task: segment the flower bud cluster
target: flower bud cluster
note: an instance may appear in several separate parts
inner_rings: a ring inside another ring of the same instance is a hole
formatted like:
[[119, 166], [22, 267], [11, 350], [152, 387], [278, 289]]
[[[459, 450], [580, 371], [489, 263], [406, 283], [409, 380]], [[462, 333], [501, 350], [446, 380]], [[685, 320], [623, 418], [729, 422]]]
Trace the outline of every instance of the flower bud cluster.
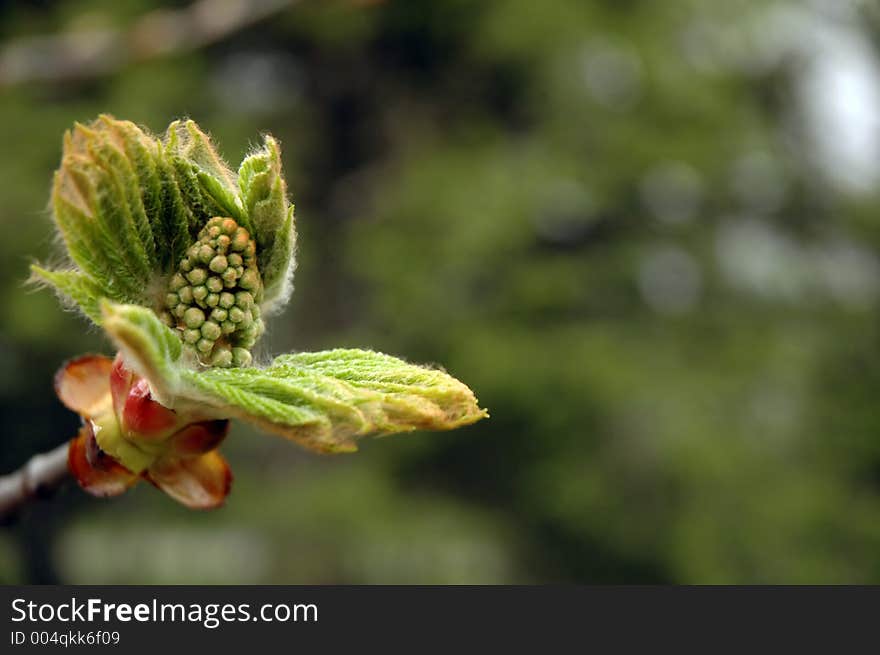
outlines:
[[169, 282], [162, 319], [168, 325], [178, 330], [187, 350], [205, 365], [224, 367], [249, 365], [252, 360], [250, 349], [264, 330], [259, 307], [263, 293], [263, 287], [256, 261], [256, 244], [248, 231], [231, 218], [215, 217], [210, 219], [198, 235], [198, 239], [187, 251]]

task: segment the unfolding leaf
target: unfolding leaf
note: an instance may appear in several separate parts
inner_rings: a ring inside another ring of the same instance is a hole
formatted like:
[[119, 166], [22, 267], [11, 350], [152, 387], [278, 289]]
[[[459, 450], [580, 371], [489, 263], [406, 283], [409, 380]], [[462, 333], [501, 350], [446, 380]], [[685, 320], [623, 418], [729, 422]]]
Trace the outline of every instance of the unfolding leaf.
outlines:
[[71, 262], [59, 271], [34, 266], [33, 273], [79, 307], [91, 320], [101, 324], [100, 301], [105, 299], [120, 303], [141, 305], [159, 313], [173, 308], [165, 306], [168, 297], [178, 289], [166, 288], [207, 222], [215, 216], [232, 218], [255, 239], [255, 257], [262, 284], [257, 300], [261, 312], [276, 311], [289, 297], [295, 261], [295, 228], [292, 207], [287, 198], [278, 143], [267, 135], [263, 147], [244, 159], [237, 178], [223, 160], [208, 137], [193, 121], [174, 121], [161, 141], [130, 122], [103, 115], [88, 125], [77, 124], [65, 135], [61, 166], [55, 174], [52, 197], [53, 214]]
[[263, 256], [261, 267], [264, 286], [264, 304], [266, 313], [270, 313], [285, 304], [292, 290], [292, 278], [295, 267], [296, 234], [294, 219], [294, 208], [292, 204], [288, 210], [287, 217], [278, 231], [271, 252]]
[[285, 302], [289, 295], [291, 286], [290, 282], [295, 265], [294, 253], [296, 236], [293, 209], [287, 198], [287, 188], [282, 174], [280, 148], [276, 140], [267, 135], [263, 147], [246, 157], [238, 170], [238, 185], [244, 209], [249, 218], [257, 243], [262, 277], [265, 288], [264, 302], [268, 311]]
[[242, 210], [238, 204], [236, 195], [225, 187], [215, 178], [203, 172], [198, 172], [196, 176], [201, 188], [203, 194], [211, 198], [211, 199], [220, 210], [213, 215], [233, 218], [241, 225], [247, 229], [250, 224]]
[[263, 148], [247, 157], [243, 162], [239, 170], [238, 184], [241, 194], [243, 204], [251, 220], [260, 252], [270, 253], [278, 230], [286, 218], [289, 204], [286, 197], [286, 187], [281, 170], [280, 149], [276, 140], [267, 135]]
[[160, 322], [151, 310], [135, 305], [120, 305], [105, 301], [102, 305], [103, 327], [120, 349], [128, 366], [148, 380], [157, 400], [168, 407], [173, 407], [175, 393], [178, 386], [181, 366], [178, 362], [182, 352], [181, 342], [172, 330]]
[[100, 497], [108, 497], [120, 495], [137, 482], [139, 477], [126, 469], [98, 448], [91, 426], [87, 424], [82, 427], [77, 437], [71, 441], [68, 451], [68, 467], [79, 485], [86, 491], [92, 495]]
[[176, 120], [169, 125], [165, 138], [165, 148], [168, 153], [180, 156], [184, 159], [191, 161], [201, 170], [207, 172], [232, 191], [235, 187], [234, 176], [216, 150], [208, 135], [203, 132], [193, 120]]
[[[61, 296], [76, 304], [96, 325], [101, 323], [100, 299], [105, 295], [106, 291], [90, 277], [84, 273], [76, 271], [50, 271], [36, 265], [31, 265], [32, 281], [38, 283], [48, 283], [58, 291]], [[112, 298], [124, 302], [126, 298]]]
[[268, 431], [281, 434], [319, 452], [353, 452], [358, 438], [420, 429], [447, 430], [472, 423], [486, 416], [468, 387], [443, 371], [410, 364], [391, 356], [369, 351], [344, 349], [280, 356], [267, 368], [214, 368], [195, 370], [180, 361], [180, 346], [172, 331], [160, 323], [152, 313], [139, 307], [104, 304], [105, 327], [137, 372], [148, 379], [154, 392], [170, 407], [198, 407], [218, 418], [234, 417], [254, 423]]
[[113, 363], [111, 359], [101, 355], [85, 355], [68, 362], [59, 370], [55, 377], [55, 390], [59, 398], [66, 407], [86, 418], [93, 418], [110, 409], [112, 401], [110, 394], [110, 373]]
[[177, 501], [193, 509], [211, 509], [222, 505], [231, 488], [233, 476], [227, 462], [219, 452], [212, 450], [202, 455], [178, 458], [164, 458], [157, 461], [149, 470], [146, 477], [158, 487]]

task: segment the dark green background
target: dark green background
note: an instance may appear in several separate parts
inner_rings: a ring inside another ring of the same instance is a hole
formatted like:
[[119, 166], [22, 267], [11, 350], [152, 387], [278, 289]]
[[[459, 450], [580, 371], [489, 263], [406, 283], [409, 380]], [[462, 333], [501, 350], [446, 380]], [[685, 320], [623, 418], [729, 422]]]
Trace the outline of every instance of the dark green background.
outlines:
[[[65, 128], [106, 111], [161, 132], [174, 117], [190, 116], [213, 135], [233, 166], [265, 130], [279, 137], [300, 234], [296, 291], [286, 313], [270, 323], [262, 354], [345, 346], [372, 347], [419, 362], [439, 363], [474, 389], [493, 418], [452, 433], [420, 433], [367, 442], [355, 456], [319, 457], [239, 425], [223, 447], [237, 477], [226, 508], [210, 513], [189, 512], [145, 484], [117, 500], [94, 500], [73, 487], [29, 509], [16, 524], [0, 529], [0, 582], [136, 583], [480, 583], [531, 582], [824, 583], [880, 582], [880, 354], [877, 319], [880, 296], [877, 85], [880, 14], [867, 3], [528, 0], [350, 2], [307, 0], [198, 51], [146, 61], [84, 79], [0, 85], [0, 470], [8, 471], [75, 434], [77, 421], [53, 396], [52, 374], [66, 358], [88, 351], [111, 352], [103, 336], [75, 314], [63, 313], [50, 293], [25, 289], [28, 263], [58, 256], [46, 203]], [[28, 37], [124, 26], [167, 2], [69, 1], [0, 2], [0, 49]]]

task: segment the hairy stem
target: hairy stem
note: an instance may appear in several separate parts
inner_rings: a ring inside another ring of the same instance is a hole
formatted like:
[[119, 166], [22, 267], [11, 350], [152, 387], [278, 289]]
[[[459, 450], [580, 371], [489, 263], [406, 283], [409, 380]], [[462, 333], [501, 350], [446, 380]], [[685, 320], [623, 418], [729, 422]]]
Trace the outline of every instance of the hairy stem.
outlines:
[[69, 474], [67, 463], [68, 451], [68, 443], [65, 442], [49, 452], [35, 455], [19, 470], [4, 476], [0, 477], [0, 523], [5, 522], [12, 518], [18, 510], [31, 500], [47, 496], [63, 482]]

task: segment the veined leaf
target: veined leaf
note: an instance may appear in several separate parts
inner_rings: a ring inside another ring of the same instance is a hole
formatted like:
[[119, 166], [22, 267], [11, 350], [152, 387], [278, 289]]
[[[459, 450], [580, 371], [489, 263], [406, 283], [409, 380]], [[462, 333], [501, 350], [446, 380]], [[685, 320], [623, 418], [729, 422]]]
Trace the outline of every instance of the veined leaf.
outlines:
[[130, 367], [148, 379], [158, 400], [170, 407], [199, 407], [219, 418], [239, 418], [296, 441], [308, 448], [321, 452], [351, 452], [357, 449], [356, 440], [361, 437], [417, 430], [448, 430], [475, 422], [487, 416], [468, 387], [443, 371], [413, 365], [391, 356], [370, 351], [346, 349], [284, 355], [265, 368], [212, 368], [196, 370], [181, 362], [180, 341], [150, 311], [140, 307], [103, 303], [102, 308], [105, 328], [123, 352]]
[[[102, 319], [100, 305], [100, 298], [106, 294], [106, 290], [85, 274], [75, 271], [49, 271], [33, 264], [30, 271], [41, 281], [49, 284], [56, 288], [58, 292], [72, 301], [96, 324], [100, 324]], [[116, 300], [125, 300], [123, 297]]]
[[244, 207], [250, 219], [261, 256], [270, 256], [277, 232], [287, 218], [288, 204], [286, 196], [286, 187], [281, 170], [280, 149], [276, 140], [269, 136], [265, 136], [264, 148], [248, 156], [243, 162], [239, 170], [238, 183]]
[[107, 229], [107, 223], [101, 215], [98, 196], [92, 177], [82, 169], [81, 157], [72, 156], [64, 158], [62, 167], [56, 172], [52, 200], [56, 221], [64, 237], [71, 259], [90, 275], [103, 287], [111, 288], [128, 298], [136, 298], [144, 286], [116, 249], [113, 238]]
[[264, 301], [266, 311], [271, 312], [273, 308], [284, 304], [290, 295], [292, 274], [295, 267], [295, 245], [296, 237], [293, 207], [287, 199], [287, 192], [281, 169], [280, 149], [276, 140], [267, 135], [263, 148], [246, 157], [238, 170], [238, 182], [243, 206], [250, 219], [257, 244], [262, 277], [265, 289]]
[[288, 210], [287, 218], [277, 232], [273, 249], [268, 255], [263, 258], [261, 267], [264, 287], [264, 300], [266, 314], [270, 314], [278, 307], [283, 307], [292, 291], [292, 279], [296, 264], [295, 254], [296, 244], [296, 235], [294, 213], [294, 206], [291, 204]]
[[237, 203], [235, 194], [231, 192], [215, 178], [208, 174], [203, 172], [197, 172], [197, 178], [201, 186], [202, 192], [210, 197], [217, 206], [221, 209], [221, 213], [216, 215], [234, 218], [238, 224], [248, 229], [249, 223], [244, 216], [242, 210]]
[[193, 241], [190, 231], [190, 225], [195, 222], [192, 217], [193, 213], [191, 208], [187, 206], [180, 188], [176, 181], [174, 168], [163, 153], [157, 159], [157, 171], [161, 180], [162, 200], [161, 210], [154, 223], [160, 225], [158, 233], [162, 235], [164, 248], [160, 248], [160, 260], [164, 267], [173, 269], [178, 263], [183, 254]]
[[160, 187], [153, 155], [144, 145], [145, 135], [134, 123], [114, 120], [105, 114], [98, 118], [98, 122], [105, 127], [99, 147], [95, 149], [96, 158], [103, 162], [105, 169], [114, 174], [124, 190], [126, 203], [140, 241], [143, 245], [151, 269], [156, 267], [156, 241], [150, 216], [155, 215], [159, 208], [159, 197]]
[[102, 296], [115, 302], [136, 303], [160, 313], [167, 309], [163, 304], [174, 291], [161, 289], [178, 271], [188, 251], [209, 220], [216, 216], [233, 218], [256, 242], [256, 261], [262, 285], [257, 298], [261, 311], [271, 312], [284, 304], [289, 296], [291, 275], [294, 268], [295, 229], [291, 203], [287, 200], [278, 144], [267, 136], [263, 148], [250, 155], [241, 166], [238, 179], [217, 152], [207, 135], [191, 120], [172, 122], [162, 142], [132, 123], [103, 115], [88, 125], [77, 124], [65, 134], [62, 161], [54, 179], [52, 202], [55, 221], [62, 235], [72, 264], [86, 277], [81, 279], [63, 270], [52, 279], [42, 274], [41, 279], [64, 287], [61, 291], [74, 300], [93, 321], [102, 320], [96, 308]]
[[185, 373], [183, 378], [205, 393], [203, 401], [211, 404], [224, 403], [236, 417], [253, 422], [267, 430], [292, 439], [311, 449], [322, 452], [351, 452], [356, 450], [356, 440], [364, 436], [388, 434], [417, 430], [448, 430], [475, 422], [486, 416], [468, 387], [443, 371], [413, 365], [391, 356], [366, 350], [340, 349], [320, 352], [283, 355], [265, 369], [213, 369], [199, 373]]
[[192, 162], [178, 155], [170, 154], [166, 156], [174, 173], [174, 180], [181, 193], [184, 204], [189, 208], [189, 233], [192, 238], [211, 217], [225, 215], [224, 208], [210, 193], [206, 193], [203, 184], [199, 179], [200, 169]]
[[235, 176], [217, 152], [210, 139], [193, 120], [176, 120], [169, 125], [165, 137], [166, 150], [169, 154], [176, 155], [194, 163], [199, 169], [211, 175], [232, 192], [235, 188]]
[[172, 330], [160, 322], [152, 311], [138, 305], [125, 305], [102, 301], [101, 306], [103, 327], [120, 349], [129, 367], [149, 381], [157, 400], [167, 407], [173, 407], [176, 390], [179, 384], [180, 362], [182, 351], [181, 341]]

